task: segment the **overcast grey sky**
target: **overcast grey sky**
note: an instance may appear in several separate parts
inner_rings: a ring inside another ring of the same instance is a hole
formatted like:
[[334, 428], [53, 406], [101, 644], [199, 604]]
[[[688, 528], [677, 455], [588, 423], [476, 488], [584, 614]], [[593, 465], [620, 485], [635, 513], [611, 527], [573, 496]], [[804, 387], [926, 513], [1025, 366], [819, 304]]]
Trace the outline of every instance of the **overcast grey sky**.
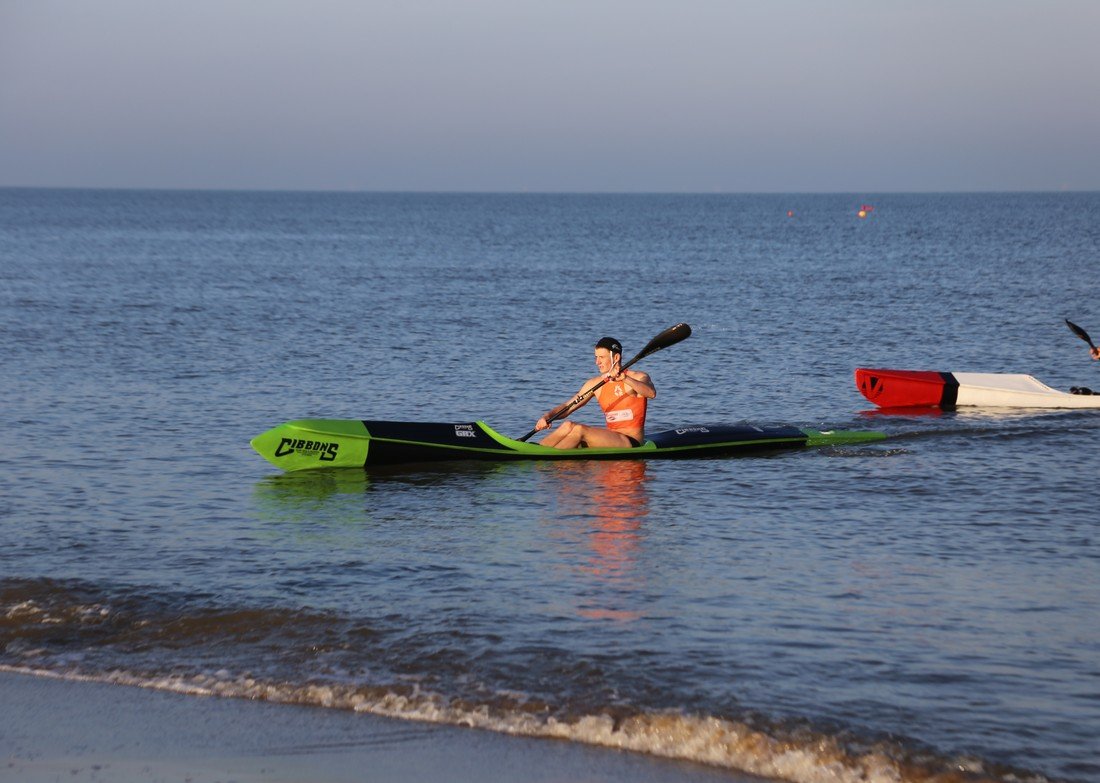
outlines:
[[0, 0], [0, 185], [281, 189], [781, 192], [1100, 189], [1100, 0], [754, 0], [307, 0]]

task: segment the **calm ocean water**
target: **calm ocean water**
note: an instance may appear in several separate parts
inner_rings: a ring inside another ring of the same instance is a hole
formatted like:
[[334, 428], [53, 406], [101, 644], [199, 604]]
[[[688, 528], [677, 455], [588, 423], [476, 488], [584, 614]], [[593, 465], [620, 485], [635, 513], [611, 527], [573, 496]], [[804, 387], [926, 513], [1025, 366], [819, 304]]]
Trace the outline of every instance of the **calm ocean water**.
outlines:
[[[727, 196], [317, 194], [10, 190], [0, 190], [0, 334], [5, 435], [0, 464], [0, 667], [194, 692], [314, 704], [636, 749], [797, 781], [918, 780], [1100, 780], [1100, 528], [1096, 484], [1100, 412], [874, 414], [852, 384], [854, 366], [1030, 373], [1055, 386], [1100, 385], [1100, 367], [1061, 322], [1067, 316], [1100, 337], [1100, 194]], [[649, 428], [736, 421], [883, 430], [895, 437], [876, 445], [699, 462], [454, 465], [442, 469], [279, 475], [248, 448], [249, 438], [285, 420], [313, 417], [457, 421], [480, 419], [515, 437], [592, 373], [591, 343], [612, 334], [631, 356], [654, 334], [681, 320], [693, 325], [693, 338], [640, 363], [658, 385]]]

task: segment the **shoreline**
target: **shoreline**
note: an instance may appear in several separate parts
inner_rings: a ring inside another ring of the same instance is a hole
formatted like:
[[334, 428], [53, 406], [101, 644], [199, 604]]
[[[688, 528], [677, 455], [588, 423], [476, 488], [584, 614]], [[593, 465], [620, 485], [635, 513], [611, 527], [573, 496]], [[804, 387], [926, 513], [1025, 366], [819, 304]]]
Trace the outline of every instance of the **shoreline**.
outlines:
[[764, 780], [750, 775], [699, 764], [556, 740], [511, 736], [483, 730], [403, 720], [334, 709], [172, 693], [107, 683], [82, 681], [0, 671], [0, 748], [0, 783], [104, 783], [145, 783], [179, 781], [183, 783], [326, 783], [430, 781], [453, 783], [490, 783], [512, 781], [632, 781], [636, 783], [726, 783]]

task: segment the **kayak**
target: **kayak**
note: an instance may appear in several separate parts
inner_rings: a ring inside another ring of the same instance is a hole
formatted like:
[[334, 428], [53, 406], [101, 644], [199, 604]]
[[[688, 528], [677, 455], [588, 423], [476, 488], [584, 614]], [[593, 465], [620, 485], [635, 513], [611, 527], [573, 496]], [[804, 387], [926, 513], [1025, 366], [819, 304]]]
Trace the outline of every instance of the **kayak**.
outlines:
[[855, 373], [855, 385], [867, 399], [883, 408], [906, 407], [937, 407], [950, 409], [961, 406], [1007, 407], [1012, 408], [1100, 408], [1100, 394], [1084, 393], [1070, 393], [1053, 389], [1030, 375], [991, 373], [952, 373], [944, 372], [856, 368]]
[[466, 423], [429, 423], [357, 420], [312, 419], [287, 422], [252, 439], [251, 446], [265, 459], [287, 471], [323, 468], [351, 468], [463, 460], [493, 461], [587, 459], [634, 459], [706, 457], [748, 452], [861, 443], [885, 439], [885, 433], [870, 431], [823, 431], [784, 426], [759, 427], [745, 422], [731, 425], [694, 425], [658, 432], [637, 448], [588, 448], [561, 450], [504, 437], [482, 421]]

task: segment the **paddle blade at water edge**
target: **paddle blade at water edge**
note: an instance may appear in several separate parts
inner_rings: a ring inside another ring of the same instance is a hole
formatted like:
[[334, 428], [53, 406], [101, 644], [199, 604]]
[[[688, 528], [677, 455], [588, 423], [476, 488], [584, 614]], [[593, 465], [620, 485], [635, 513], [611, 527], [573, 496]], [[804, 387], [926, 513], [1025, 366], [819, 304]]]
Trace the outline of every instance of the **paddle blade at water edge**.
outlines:
[[365, 463], [369, 446], [369, 432], [360, 420], [298, 420], [283, 424], [255, 437], [251, 442], [251, 446], [268, 461], [284, 470], [291, 471], [326, 468], [362, 467]]

